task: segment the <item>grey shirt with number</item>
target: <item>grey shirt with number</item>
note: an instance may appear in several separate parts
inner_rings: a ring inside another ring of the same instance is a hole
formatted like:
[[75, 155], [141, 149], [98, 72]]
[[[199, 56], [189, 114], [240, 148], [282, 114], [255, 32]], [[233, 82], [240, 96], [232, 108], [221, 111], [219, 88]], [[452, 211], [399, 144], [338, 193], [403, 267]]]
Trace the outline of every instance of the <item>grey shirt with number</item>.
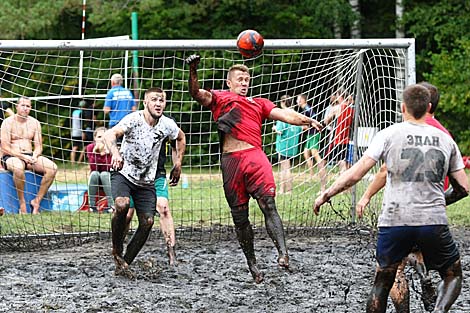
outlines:
[[385, 161], [387, 168], [387, 177], [382, 206], [382, 211], [378, 221], [378, 227], [397, 226], [448, 225], [444, 194], [444, 179], [447, 174], [464, 168], [463, 161], [459, 149], [451, 137], [437, 128], [424, 124], [415, 124], [408, 122], [402, 122], [391, 126], [377, 133], [365, 154], [378, 162], [380, 158]]
[[120, 127], [124, 132], [124, 136], [120, 151], [122, 157], [124, 161], [123, 167], [120, 171], [129, 181], [139, 186], [146, 186], [153, 185], [155, 180], [160, 149], [165, 138], [168, 137], [173, 141], [178, 137], [179, 129], [175, 122], [171, 119], [162, 115], [156, 125], [152, 127], [144, 119], [143, 111], [138, 111], [127, 115], [118, 123], [117, 127]]

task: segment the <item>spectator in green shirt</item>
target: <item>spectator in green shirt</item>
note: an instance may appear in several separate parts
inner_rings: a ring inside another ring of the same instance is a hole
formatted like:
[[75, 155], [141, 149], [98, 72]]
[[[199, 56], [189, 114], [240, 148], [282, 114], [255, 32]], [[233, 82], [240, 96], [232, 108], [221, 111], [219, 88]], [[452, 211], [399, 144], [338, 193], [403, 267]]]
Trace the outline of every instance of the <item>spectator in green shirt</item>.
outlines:
[[[299, 154], [299, 139], [302, 131], [302, 127], [289, 124], [278, 120], [273, 128], [277, 135], [276, 140], [276, 150], [279, 156], [281, 170], [280, 173], [280, 179], [279, 194], [290, 194], [292, 190], [292, 178], [290, 168], [291, 167], [290, 160]], [[292, 99], [289, 95], [284, 95], [281, 97], [280, 104], [281, 108], [286, 109], [291, 109]]]

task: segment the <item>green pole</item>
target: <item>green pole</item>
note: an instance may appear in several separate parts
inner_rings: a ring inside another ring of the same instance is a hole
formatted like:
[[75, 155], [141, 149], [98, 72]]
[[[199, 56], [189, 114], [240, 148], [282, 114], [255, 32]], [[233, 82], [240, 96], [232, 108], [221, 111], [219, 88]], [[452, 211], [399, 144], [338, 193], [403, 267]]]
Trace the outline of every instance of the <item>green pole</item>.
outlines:
[[[134, 91], [134, 95], [135, 99], [139, 99], [138, 86], [138, 56], [138, 52], [139, 51], [136, 50], [132, 51], [133, 57], [133, 63]], [[138, 23], [137, 12], [133, 12], [131, 13], [132, 29], [132, 40], [138, 40]]]

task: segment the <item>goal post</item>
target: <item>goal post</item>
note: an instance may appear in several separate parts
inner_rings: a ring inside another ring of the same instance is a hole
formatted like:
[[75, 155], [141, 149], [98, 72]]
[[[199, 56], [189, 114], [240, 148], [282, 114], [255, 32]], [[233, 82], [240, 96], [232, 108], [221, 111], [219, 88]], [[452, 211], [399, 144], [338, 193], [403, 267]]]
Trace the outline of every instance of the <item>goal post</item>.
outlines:
[[[38, 216], [16, 214], [18, 201], [12, 180], [6, 171], [0, 172], [0, 176], [5, 188], [1, 190], [0, 205], [6, 207], [6, 214], [0, 217], [0, 244], [7, 242], [10, 246], [13, 238], [25, 238], [24, 245], [34, 242], [31, 238], [82, 236], [110, 231], [110, 214], [94, 214], [78, 210], [84, 199], [89, 173], [87, 159], [72, 165], [70, 159], [72, 148], [71, 119], [73, 111], [80, 109], [79, 102], [84, 99], [95, 113], [95, 127], [107, 124], [102, 110], [111, 74], [121, 73], [141, 104], [145, 90], [151, 87], [162, 87], [168, 94], [166, 113], [174, 118], [186, 135], [187, 145], [183, 167], [182, 182], [176, 187], [170, 189], [170, 205], [176, 227], [180, 233], [192, 236], [199, 231], [223, 231], [233, 226], [223, 192], [219, 159], [219, 138], [210, 111], [202, 107], [190, 97], [187, 84], [190, 70], [183, 60], [193, 53], [201, 55], [198, 73], [201, 87], [207, 89], [226, 89], [225, 81], [228, 68], [235, 63], [243, 63], [249, 67], [252, 78], [249, 97], [266, 97], [278, 105], [282, 95], [288, 95], [294, 103], [293, 109], [303, 112], [296, 101], [298, 95], [305, 94], [318, 119], [323, 119], [331, 108], [331, 99], [351, 99], [350, 104], [353, 113], [348, 128], [349, 145], [346, 152], [334, 148], [335, 132], [338, 128], [334, 120], [320, 135], [319, 154], [325, 162], [327, 171], [326, 182], [329, 187], [340, 173], [338, 155], [346, 155], [350, 165], [360, 158], [376, 132], [401, 120], [400, 107], [403, 87], [415, 82], [415, 39], [266, 39], [262, 55], [252, 59], [243, 59], [236, 49], [236, 40], [127, 40], [116, 38], [79, 40], [0, 40], [0, 100], [13, 106], [22, 95], [34, 100], [31, 115], [41, 121], [44, 146], [43, 153], [58, 165], [59, 171], [47, 197], [48, 204]], [[311, 171], [303, 152], [308, 141], [304, 132], [299, 137], [297, 153], [289, 162], [293, 191], [276, 197], [277, 206], [287, 230], [332, 228], [355, 224], [354, 207], [373, 175], [369, 175], [354, 188], [334, 198], [331, 207], [325, 206], [318, 217], [313, 215], [312, 206], [321, 186], [317, 163]], [[268, 120], [263, 125], [263, 149], [272, 163], [277, 186], [280, 182], [280, 160], [275, 148], [276, 134], [273, 130], [275, 122]], [[259, 228], [265, 227], [263, 217], [254, 200], [250, 205], [250, 221]], [[138, 51], [138, 86], [131, 83], [135, 76], [124, 74], [133, 72], [132, 54], [127, 51]], [[373, 209], [364, 223], [373, 224], [380, 206], [374, 201]], [[171, 157], [166, 168], [171, 167]]]

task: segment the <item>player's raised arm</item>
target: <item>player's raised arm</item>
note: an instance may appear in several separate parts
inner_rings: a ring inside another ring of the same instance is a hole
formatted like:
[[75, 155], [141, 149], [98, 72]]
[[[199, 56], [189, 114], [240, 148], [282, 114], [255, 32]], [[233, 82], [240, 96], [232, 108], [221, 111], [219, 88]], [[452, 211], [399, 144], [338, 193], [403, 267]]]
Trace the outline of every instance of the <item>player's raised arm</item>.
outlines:
[[277, 108], [273, 108], [270, 113], [269, 118], [273, 120], [278, 120], [293, 125], [313, 127], [318, 130], [322, 130], [321, 124], [317, 121], [303, 114], [301, 114], [292, 110]]
[[191, 95], [197, 102], [206, 107], [210, 105], [212, 101], [212, 93], [206, 90], [200, 88], [197, 71], [197, 67], [200, 61], [200, 55], [190, 55], [185, 61], [190, 66], [189, 73], [189, 81], [188, 79], [189, 87], [189, 91]]

